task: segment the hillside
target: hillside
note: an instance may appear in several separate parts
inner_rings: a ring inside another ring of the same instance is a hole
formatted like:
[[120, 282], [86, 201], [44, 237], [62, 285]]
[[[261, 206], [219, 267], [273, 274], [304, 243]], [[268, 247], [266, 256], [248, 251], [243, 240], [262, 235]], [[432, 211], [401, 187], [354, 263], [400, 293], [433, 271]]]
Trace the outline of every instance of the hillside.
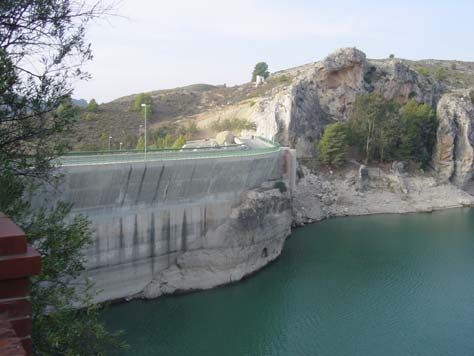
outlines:
[[[283, 142], [295, 146], [298, 140], [313, 141], [319, 134], [325, 122], [344, 118], [350, 110], [350, 103], [344, 105], [333, 111], [330, 105], [340, 106], [344, 96], [350, 102], [352, 97], [360, 91], [381, 91], [387, 96], [399, 96], [402, 102], [412, 91], [418, 93], [417, 100], [427, 102], [434, 107], [442, 93], [458, 89], [474, 87], [474, 63], [442, 60], [428, 60], [414, 61], [399, 59], [387, 59], [365, 60], [364, 54], [363, 65], [363, 87], [354, 91], [352, 87], [361, 83], [348, 83], [347, 72], [351, 67], [350, 61], [361, 63], [361, 59], [349, 59], [349, 67], [331, 79], [335, 83], [330, 83], [320, 75], [327, 70], [328, 59], [273, 73], [264, 85], [257, 87], [252, 83], [229, 87], [200, 84], [179, 88], [149, 92], [153, 105], [153, 111], [148, 118], [150, 136], [159, 129], [162, 134], [169, 133], [174, 135], [187, 132], [188, 138], [204, 138], [215, 134], [211, 127], [215, 120], [236, 119], [248, 120], [256, 123], [259, 133], [270, 138], [274, 135]], [[124, 147], [134, 148], [143, 130], [140, 126], [144, 123], [142, 113], [131, 111], [136, 93], [101, 105], [96, 113], [83, 113], [76, 130], [70, 134], [71, 142], [75, 150], [87, 150], [104, 149], [108, 148], [108, 137], [112, 136], [112, 148], [118, 148], [119, 142], [123, 142]], [[288, 109], [295, 95], [305, 102], [304, 110], [318, 112], [317, 123], [307, 119], [303, 123], [295, 121], [294, 125], [303, 127], [294, 132], [303, 133], [308, 137], [300, 139], [285, 130], [281, 121], [283, 116], [294, 114], [285, 112], [284, 108]], [[312, 101], [312, 90], [326, 91], [320, 83], [327, 84], [331, 98], [326, 104], [321, 96]], [[185, 131], [190, 121], [196, 122], [197, 130]], [[311, 81], [319, 81], [317, 89], [307, 87]], [[410, 86], [409, 92], [403, 87], [404, 83]], [[333, 64], [345, 59], [336, 58]]]

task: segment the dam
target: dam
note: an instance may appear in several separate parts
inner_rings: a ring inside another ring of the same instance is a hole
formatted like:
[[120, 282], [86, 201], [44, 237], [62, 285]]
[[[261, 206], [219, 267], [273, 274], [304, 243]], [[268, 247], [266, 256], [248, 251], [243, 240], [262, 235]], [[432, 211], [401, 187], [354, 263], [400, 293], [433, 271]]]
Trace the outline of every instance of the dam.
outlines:
[[50, 199], [48, 205], [60, 200], [72, 203], [74, 214], [82, 214], [89, 218], [93, 234], [93, 242], [85, 252], [86, 262], [86, 275], [94, 284], [97, 291], [95, 302], [136, 297], [151, 298], [178, 291], [211, 288], [218, 285], [236, 281], [262, 267], [278, 256], [290, 231], [291, 219], [291, 188], [295, 184], [296, 160], [293, 150], [271, 146], [243, 151], [216, 152], [163, 155], [150, 153], [146, 156], [127, 154], [98, 157], [69, 157], [63, 164], [60, 170], [64, 178], [60, 186], [54, 189], [45, 187], [40, 195], [32, 200], [36, 204], [44, 204], [45, 196]]

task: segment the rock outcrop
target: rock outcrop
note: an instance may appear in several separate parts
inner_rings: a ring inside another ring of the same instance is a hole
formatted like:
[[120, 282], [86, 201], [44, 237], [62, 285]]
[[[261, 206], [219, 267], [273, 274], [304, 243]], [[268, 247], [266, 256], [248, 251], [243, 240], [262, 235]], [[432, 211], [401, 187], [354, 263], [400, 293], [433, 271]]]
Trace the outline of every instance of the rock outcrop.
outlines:
[[223, 284], [237, 281], [261, 268], [279, 256], [282, 250], [286, 238], [290, 233], [292, 217], [290, 195], [277, 189], [264, 190], [260, 189], [246, 192], [242, 194], [240, 205], [233, 209], [228, 219], [219, 227], [205, 236], [206, 246], [202, 249], [194, 251], [189, 251], [179, 256], [175, 265], [159, 273], [143, 291], [142, 296], [146, 298], [154, 298], [164, 294], [199, 289], [208, 289]]
[[433, 174], [410, 174], [401, 172], [397, 170], [391, 172], [376, 168], [363, 168], [366, 172], [364, 192], [361, 189], [359, 167], [355, 166], [336, 172], [322, 172], [312, 171], [302, 166], [302, 176], [297, 185], [293, 201], [294, 225], [298, 226], [333, 217], [390, 213], [429, 212], [434, 210], [457, 207], [472, 206], [474, 202], [474, 197], [449, 182], [440, 182]]
[[433, 158], [433, 165], [439, 176], [444, 181], [450, 181], [462, 188], [468, 188], [474, 175], [474, 134], [473, 130], [474, 120], [474, 105], [467, 90], [444, 95], [438, 103], [437, 113], [439, 122], [437, 133], [437, 140]]
[[394, 99], [402, 104], [413, 98], [420, 102], [435, 105], [441, 94], [442, 88], [437, 82], [420, 75], [403, 62], [395, 59], [387, 60], [368, 60], [363, 52], [355, 48], [344, 48], [338, 50], [320, 62], [305, 67], [301, 71], [297, 71], [293, 80], [290, 85], [272, 94], [271, 98], [260, 99], [259, 110], [251, 112], [249, 116], [257, 125], [257, 133], [268, 138], [276, 138], [282, 143], [296, 148], [299, 157], [312, 156], [314, 145], [326, 124], [335, 121], [345, 121], [349, 119], [357, 96], [364, 93], [377, 92], [389, 99]]

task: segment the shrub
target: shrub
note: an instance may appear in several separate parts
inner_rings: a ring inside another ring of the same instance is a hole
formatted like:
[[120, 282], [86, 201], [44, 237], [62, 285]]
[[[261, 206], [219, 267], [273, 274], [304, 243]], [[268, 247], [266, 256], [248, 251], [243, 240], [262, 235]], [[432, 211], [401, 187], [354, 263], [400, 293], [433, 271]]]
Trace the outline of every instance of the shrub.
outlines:
[[88, 104], [86, 110], [93, 113], [97, 112], [99, 108], [99, 106], [95, 99], [91, 99]]
[[327, 125], [317, 147], [318, 158], [321, 163], [331, 165], [339, 166], [343, 164], [347, 161], [349, 149], [349, 145], [348, 128], [346, 124], [342, 123], [336, 123]]
[[92, 121], [96, 118], [95, 117], [91, 112], [87, 112], [87, 114], [86, 112], [84, 116], [83, 114], [83, 119], [86, 121]]
[[429, 163], [436, 138], [437, 122], [435, 113], [429, 105], [416, 103], [413, 99], [400, 109], [398, 104], [378, 94], [367, 94], [358, 97], [354, 105], [354, 110], [351, 119], [351, 144], [358, 148], [359, 152], [364, 153], [366, 161], [377, 160], [381, 162], [396, 159], [417, 161], [424, 167]]
[[186, 143], [186, 139], [184, 135], [179, 135], [174, 142], [172, 146], [172, 148], [177, 149], [179, 149], [183, 147]]
[[399, 139], [397, 151], [397, 156], [401, 159], [411, 159], [421, 163], [423, 167], [429, 163], [436, 138], [437, 121], [436, 116], [431, 107], [426, 104], [418, 104], [415, 100], [411, 100], [400, 110], [399, 127]]
[[474, 90], [470, 90], [469, 95], [472, 103], [474, 104]]
[[141, 112], [143, 111], [142, 104], [146, 104], [147, 114], [151, 114], [152, 113], [152, 109], [153, 101], [150, 95], [145, 93], [141, 93], [137, 95], [136, 95], [133, 103], [132, 110], [132, 111]]
[[377, 159], [381, 161], [393, 159], [398, 135], [397, 130], [397, 126], [399, 106], [395, 101], [385, 99], [381, 94], [372, 93], [361, 95], [355, 100], [353, 112], [351, 118], [351, 141], [365, 157], [366, 162]]
[[449, 74], [447, 69], [443, 67], [439, 68], [438, 68], [435, 73], [435, 78], [440, 81], [446, 80], [447, 79]]
[[419, 67], [418, 69], [417, 67], [417, 72], [422, 75], [425, 76], [429, 76], [430, 73], [428, 69], [424, 67]]

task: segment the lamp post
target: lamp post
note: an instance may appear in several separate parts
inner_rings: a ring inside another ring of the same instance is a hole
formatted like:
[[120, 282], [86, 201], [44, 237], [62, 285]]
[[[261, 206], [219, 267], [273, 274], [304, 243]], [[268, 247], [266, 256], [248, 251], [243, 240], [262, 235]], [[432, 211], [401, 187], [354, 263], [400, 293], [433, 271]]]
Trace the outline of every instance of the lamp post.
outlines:
[[144, 114], [144, 149], [145, 155], [147, 152], [147, 107], [148, 105], [142, 102], [141, 107], [143, 107], [145, 111]]
[[111, 149], [111, 142], [112, 136], [109, 136], [108, 150], [110, 151]]
[[121, 141], [119, 144], [119, 149], [121, 152], [122, 148], [123, 143]]

